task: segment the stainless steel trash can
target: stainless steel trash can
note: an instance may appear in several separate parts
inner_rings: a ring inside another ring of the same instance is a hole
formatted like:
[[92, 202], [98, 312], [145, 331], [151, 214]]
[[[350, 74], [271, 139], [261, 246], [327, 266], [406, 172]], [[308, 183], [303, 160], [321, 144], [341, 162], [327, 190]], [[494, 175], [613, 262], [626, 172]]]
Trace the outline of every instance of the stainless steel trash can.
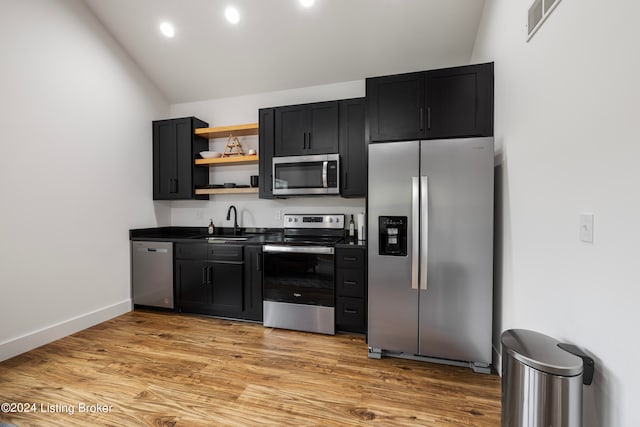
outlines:
[[557, 340], [537, 332], [520, 329], [512, 329], [504, 332], [501, 337], [502, 349], [502, 427], [582, 427], [582, 418], [583, 359], [560, 348]]

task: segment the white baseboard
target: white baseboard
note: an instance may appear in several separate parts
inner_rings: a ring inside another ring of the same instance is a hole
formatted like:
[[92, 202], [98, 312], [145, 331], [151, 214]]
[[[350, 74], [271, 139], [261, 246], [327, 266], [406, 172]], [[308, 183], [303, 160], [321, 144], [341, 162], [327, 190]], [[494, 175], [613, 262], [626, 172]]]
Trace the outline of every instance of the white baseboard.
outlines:
[[31, 350], [77, 332], [123, 314], [132, 310], [132, 303], [131, 298], [127, 300], [93, 311], [59, 323], [49, 326], [28, 334], [0, 343], [0, 362]]

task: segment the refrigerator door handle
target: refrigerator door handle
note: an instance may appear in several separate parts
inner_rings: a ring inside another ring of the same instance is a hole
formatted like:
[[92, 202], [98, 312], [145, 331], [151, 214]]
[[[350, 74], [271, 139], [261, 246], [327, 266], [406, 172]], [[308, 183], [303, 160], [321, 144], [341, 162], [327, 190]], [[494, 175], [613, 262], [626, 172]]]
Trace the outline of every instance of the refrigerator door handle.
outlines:
[[427, 278], [428, 270], [427, 270], [428, 254], [429, 218], [429, 199], [428, 176], [421, 176], [421, 191], [420, 210], [421, 216], [420, 220], [421, 228], [420, 249], [421, 247], [420, 266], [420, 290], [427, 290]]
[[411, 285], [412, 289], [418, 289], [419, 273], [419, 232], [420, 216], [419, 212], [420, 204], [420, 198], [419, 177], [412, 177], [412, 224], [411, 224], [413, 231], [411, 237], [412, 244], [411, 255], [412, 258], [411, 263], [412, 274]]

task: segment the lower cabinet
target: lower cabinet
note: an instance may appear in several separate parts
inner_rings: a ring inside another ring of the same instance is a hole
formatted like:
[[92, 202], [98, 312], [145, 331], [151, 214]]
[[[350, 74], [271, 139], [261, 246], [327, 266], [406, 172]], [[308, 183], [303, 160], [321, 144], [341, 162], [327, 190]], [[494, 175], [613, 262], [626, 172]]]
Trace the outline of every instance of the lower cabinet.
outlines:
[[361, 333], [366, 333], [367, 327], [367, 315], [366, 308], [367, 304], [366, 289], [366, 251], [364, 247], [358, 246], [359, 247], [336, 247], [336, 330]]
[[241, 318], [248, 320], [258, 321], [262, 322], [263, 318], [262, 267], [262, 246], [245, 246], [244, 250], [245, 262], [244, 291], [245, 291], [244, 300], [244, 309]]
[[[244, 247], [240, 245], [208, 244], [176, 244], [175, 263], [175, 286], [178, 310], [185, 312], [253, 320], [261, 320], [261, 275], [257, 275], [260, 279], [260, 292], [256, 292], [257, 278], [253, 271], [256, 264], [255, 259], [255, 249], [251, 248], [246, 261], [244, 254]], [[258, 297], [260, 301], [260, 308], [255, 307]]]

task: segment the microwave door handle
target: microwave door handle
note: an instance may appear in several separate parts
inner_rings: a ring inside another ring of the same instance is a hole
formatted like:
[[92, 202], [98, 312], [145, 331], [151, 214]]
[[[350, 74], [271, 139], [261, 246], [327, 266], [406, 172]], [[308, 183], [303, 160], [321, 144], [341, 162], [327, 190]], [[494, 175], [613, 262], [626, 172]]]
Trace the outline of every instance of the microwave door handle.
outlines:
[[328, 161], [323, 161], [322, 174], [322, 178], [323, 188], [328, 188], [328, 181], [327, 177], [328, 173]]

